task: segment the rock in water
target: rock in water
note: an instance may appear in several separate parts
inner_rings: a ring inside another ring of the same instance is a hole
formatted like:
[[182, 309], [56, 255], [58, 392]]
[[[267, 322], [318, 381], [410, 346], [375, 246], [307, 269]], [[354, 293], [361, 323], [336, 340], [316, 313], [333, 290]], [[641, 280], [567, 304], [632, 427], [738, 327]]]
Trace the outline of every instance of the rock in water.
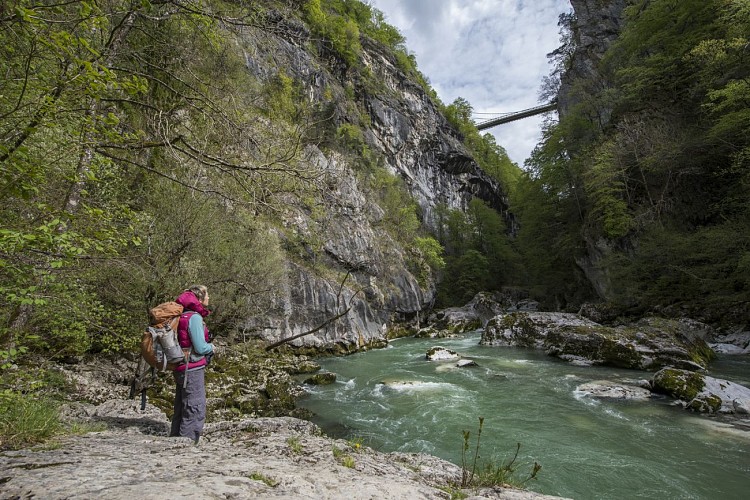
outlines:
[[436, 346], [427, 351], [426, 356], [427, 361], [444, 361], [458, 359], [459, 355], [454, 351], [448, 349], [441, 346]]

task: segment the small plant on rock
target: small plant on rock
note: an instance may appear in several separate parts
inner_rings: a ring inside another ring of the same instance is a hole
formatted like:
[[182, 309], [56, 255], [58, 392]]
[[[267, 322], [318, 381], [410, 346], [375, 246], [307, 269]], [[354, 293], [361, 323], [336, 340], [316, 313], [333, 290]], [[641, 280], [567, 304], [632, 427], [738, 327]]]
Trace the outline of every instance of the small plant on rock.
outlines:
[[8, 390], [4, 390], [0, 395], [0, 449], [17, 449], [43, 442], [53, 437], [61, 431], [63, 427], [59, 417], [56, 403], [48, 399], [37, 399], [33, 397]]
[[363, 439], [360, 437], [356, 437], [347, 441], [347, 443], [352, 450], [357, 453], [359, 453], [363, 448]]
[[298, 437], [294, 436], [293, 437], [289, 437], [286, 441], [290, 448], [292, 452], [296, 454], [300, 454], [304, 448]]
[[518, 443], [513, 457], [508, 461], [497, 460], [493, 458], [483, 463], [478, 470], [477, 465], [484, 421], [484, 417], [479, 417], [479, 427], [470, 466], [467, 457], [470, 446], [470, 431], [463, 431], [462, 464], [462, 473], [461, 488], [476, 487], [488, 487], [508, 485], [521, 487], [530, 480], [535, 479], [542, 466], [535, 461], [527, 478], [518, 479], [516, 475], [520, 464], [516, 464], [521, 445]]
[[332, 448], [332, 452], [334, 457], [338, 462], [346, 467], [350, 468], [354, 468], [355, 464], [355, 460], [352, 457], [336, 446], [334, 445]]
[[262, 473], [258, 472], [253, 472], [249, 477], [253, 480], [260, 481], [264, 483], [270, 487], [276, 487], [281, 482], [267, 476]]

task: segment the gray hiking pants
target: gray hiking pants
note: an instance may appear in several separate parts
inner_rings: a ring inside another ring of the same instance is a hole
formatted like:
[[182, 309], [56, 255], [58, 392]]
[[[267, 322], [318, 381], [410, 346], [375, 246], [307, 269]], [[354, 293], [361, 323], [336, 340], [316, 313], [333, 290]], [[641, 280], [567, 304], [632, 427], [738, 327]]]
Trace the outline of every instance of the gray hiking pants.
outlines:
[[[202, 368], [184, 372], [174, 372], [176, 387], [174, 406], [174, 412], [171, 424], [170, 436], [179, 436], [188, 437], [197, 442], [203, 430], [206, 414], [205, 369]], [[185, 376], [188, 384], [183, 388]]]

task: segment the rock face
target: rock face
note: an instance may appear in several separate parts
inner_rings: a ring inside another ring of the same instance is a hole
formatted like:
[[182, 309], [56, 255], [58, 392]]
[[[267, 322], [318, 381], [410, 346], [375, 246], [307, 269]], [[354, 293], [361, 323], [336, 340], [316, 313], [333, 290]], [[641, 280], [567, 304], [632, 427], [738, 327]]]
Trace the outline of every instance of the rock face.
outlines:
[[389, 167], [403, 177], [425, 214], [425, 219], [431, 224], [435, 219], [434, 210], [437, 204], [442, 203], [453, 209], [465, 209], [473, 196], [478, 197], [500, 212], [509, 217], [507, 196], [499, 185], [482, 171], [461, 143], [460, 137], [439, 112], [435, 104], [422, 88], [406, 77], [398, 67], [396, 60], [378, 44], [367, 40], [364, 44], [364, 61], [373, 74], [380, 74], [388, 91], [379, 94], [367, 93], [363, 99], [372, 121], [372, 127], [366, 131], [367, 141], [383, 154]]
[[[561, 118], [579, 103], [606, 90], [610, 83], [598, 66], [607, 50], [619, 35], [623, 24], [623, 11], [628, 2], [624, 0], [570, 0], [575, 13], [572, 28], [572, 52], [566, 59], [566, 68], [560, 78], [560, 86], [557, 94], [558, 112]], [[599, 296], [605, 299], [609, 297], [611, 288], [610, 279], [603, 267], [597, 264], [612, 251], [611, 242], [601, 239], [593, 239], [585, 236], [587, 254], [576, 261]], [[600, 107], [595, 110], [596, 116], [592, 116], [593, 124], [602, 129], [608, 124], [612, 110], [604, 107]]]
[[[261, 316], [248, 318], [242, 329], [270, 342], [308, 331], [352, 306], [348, 313], [326, 328], [291, 343], [302, 349], [343, 353], [383, 345], [390, 328], [405, 321], [418, 330], [421, 312], [434, 301], [434, 283], [429, 271], [410, 262], [411, 256], [383, 227], [384, 214], [371, 190], [361, 184], [357, 163], [362, 161], [338, 152], [308, 147], [305, 160], [325, 179], [326, 193], [318, 203], [324, 210], [312, 210], [304, 200], [290, 199], [287, 211], [281, 215], [285, 228], [280, 236], [290, 251], [287, 279]], [[507, 197], [499, 185], [482, 171], [461, 143], [461, 137], [448, 123], [424, 89], [404, 74], [393, 55], [378, 43], [363, 37], [360, 65], [367, 69], [362, 72], [351, 70], [322, 44], [317, 53], [309, 48], [321, 42], [295, 16], [275, 11], [271, 23], [279, 28], [270, 31], [249, 29], [238, 41], [245, 54], [248, 70], [261, 82], [267, 82], [284, 73], [301, 86], [313, 105], [327, 104], [325, 128], [354, 127], [362, 133], [362, 141], [387, 170], [399, 177], [417, 202], [426, 225], [433, 225], [438, 204], [463, 211], [475, 195], [505, 215], [510, 228], [515, 223], [508, 211]], [[341, 281], [346, 272], [352, 273], [342, 289]]]
[[498, 315], [486, 325], [480, 343], [484, 345], [515, 346], [543, 349], [550, 355], [579, 364], [589, 364], [648, 370], [656, 370], [662, 367], [671, 366], [694, 370], [705, 369], [713, 353], [704, 340], [708, 328], [703, 324], [689, 320], [680, 321], [657, 318], [646, 318], [634, 324], [618, 327], [606, 327], [575, 314], [565, 313], [520, 312]]
[[[3, 498], [88, 499], [108, 498], [114, 500], [179, 498], [298, 498], [321, 499], [360, 498], [408, 498], [431, 499], [446, 498], [446, 493], [439, 488], [461, 481], [461, 469], [457, 466], [429, 455], [398, 453], [380, 453], [368, 448], [324, 437], [313, 423], [291, 418], [269, 418], [207, 424], [205, 436], [196, 447], [188, 438], [166, 438], [168, 423], [165, 416], [152, 407], [143, 413], [130, 401], [111, 401], [107, 406], [70, 408], [68, 413], [78, 415], [78, 420], [108, 426], [108, 430], [64, 438], [56, 447], [0, 453], [0, 480]], [[554, 498], [527, 492], [503, 488], [477, 490], [475, 498], [518, 499]]]
[[[620, 33], [623, 21], [623, 11], [627, 3], [627, 0], [570, 0], [575, 14], [572, 33], [574, 49], [566, 70], [561, 76], [561, 83], [558, 95], [558, 106], [561, 117], [581, 100], [581, 93], [596, 94], [605, 88], [607, 84], [603, 79], [598, 67], [603, 55]], [[601, 127], [608, 122], [610, 110], [599, 110], [603, 113], [599, 118]]]
[[707, 413], [730, 413], [747, 414], [750, 407], [750, 388], [725, 380], [711, 377], [698, 373], [670, 368], [664, 368], [656, 373], [652, 381], [652, 388], [654, 392], [663, 393], [675, 398], [685, 407], [695, 411]]

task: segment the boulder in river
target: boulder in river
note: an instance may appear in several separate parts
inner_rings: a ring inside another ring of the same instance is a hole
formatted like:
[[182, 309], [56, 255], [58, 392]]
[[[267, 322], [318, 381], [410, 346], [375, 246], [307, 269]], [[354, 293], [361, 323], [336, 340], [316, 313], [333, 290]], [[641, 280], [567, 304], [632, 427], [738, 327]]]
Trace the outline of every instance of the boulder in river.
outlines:
[[743, 355], [750, 354], [750, 331], [743, 330], [739, 330], [715, 335], [710, 339], [709, 344], [712, 349], [719, 354], [736, 355]]
[[700, 373], [672, 368], [664, 368], [655, 374], [651, 384], [654, 392], [666, 394], [678, 400], [687, 408], [695, 411], [707, 413], [743, 413], [750, 408], [750, 388], [726, 380], [713, 378]]
[[304, 381], [306, 384], [315, 385], [330, 385], [336, 381], [336, 377], [335, 373], [326, 372], [316, 374], [308, 378]]
[[516, 290], [506, 290], [499, 292], [479, 292], [472, 300], [462, 307], [451, 307], [435, 311], [427, 319], [428, 326], [422, 329], [417, 333], [417, 337], [439, 338], [454, 337], [461, 334], [483, 328], [489, 320], [499, 314], [510, 311], [535, 311], [538, 305], [535, 301], [528, 298], [527, 294]]
[[704, 370], [714, 353], [705, 341], [710, 327], [691, 320], [674, 320], [659, 318], [645, 318], [629, 325], [614, 327], [604, 326], [576, 314], [549, 312], [517, 312], [495, 316], [485, 327], [480, 343], [484, 345], [518, 346], [543, 349], [550, 355], [579, 364], [591, 364], [633, 369], [654, 370], [667, 366], [691, 370]]
[[575, 392], [580, 395], [597, 398], [637, 400], [645, 400], [651, 398], [651, 391], [642, 387], [605, 380], [599, 380], [582, 384], [577, 387]]
[[435, 346], [428, 350], [426, 354], [426, 359], [429, 361], [445, 361], [457, 359], [460, 357], [456, 352], [448, 349], [441, 346]]

